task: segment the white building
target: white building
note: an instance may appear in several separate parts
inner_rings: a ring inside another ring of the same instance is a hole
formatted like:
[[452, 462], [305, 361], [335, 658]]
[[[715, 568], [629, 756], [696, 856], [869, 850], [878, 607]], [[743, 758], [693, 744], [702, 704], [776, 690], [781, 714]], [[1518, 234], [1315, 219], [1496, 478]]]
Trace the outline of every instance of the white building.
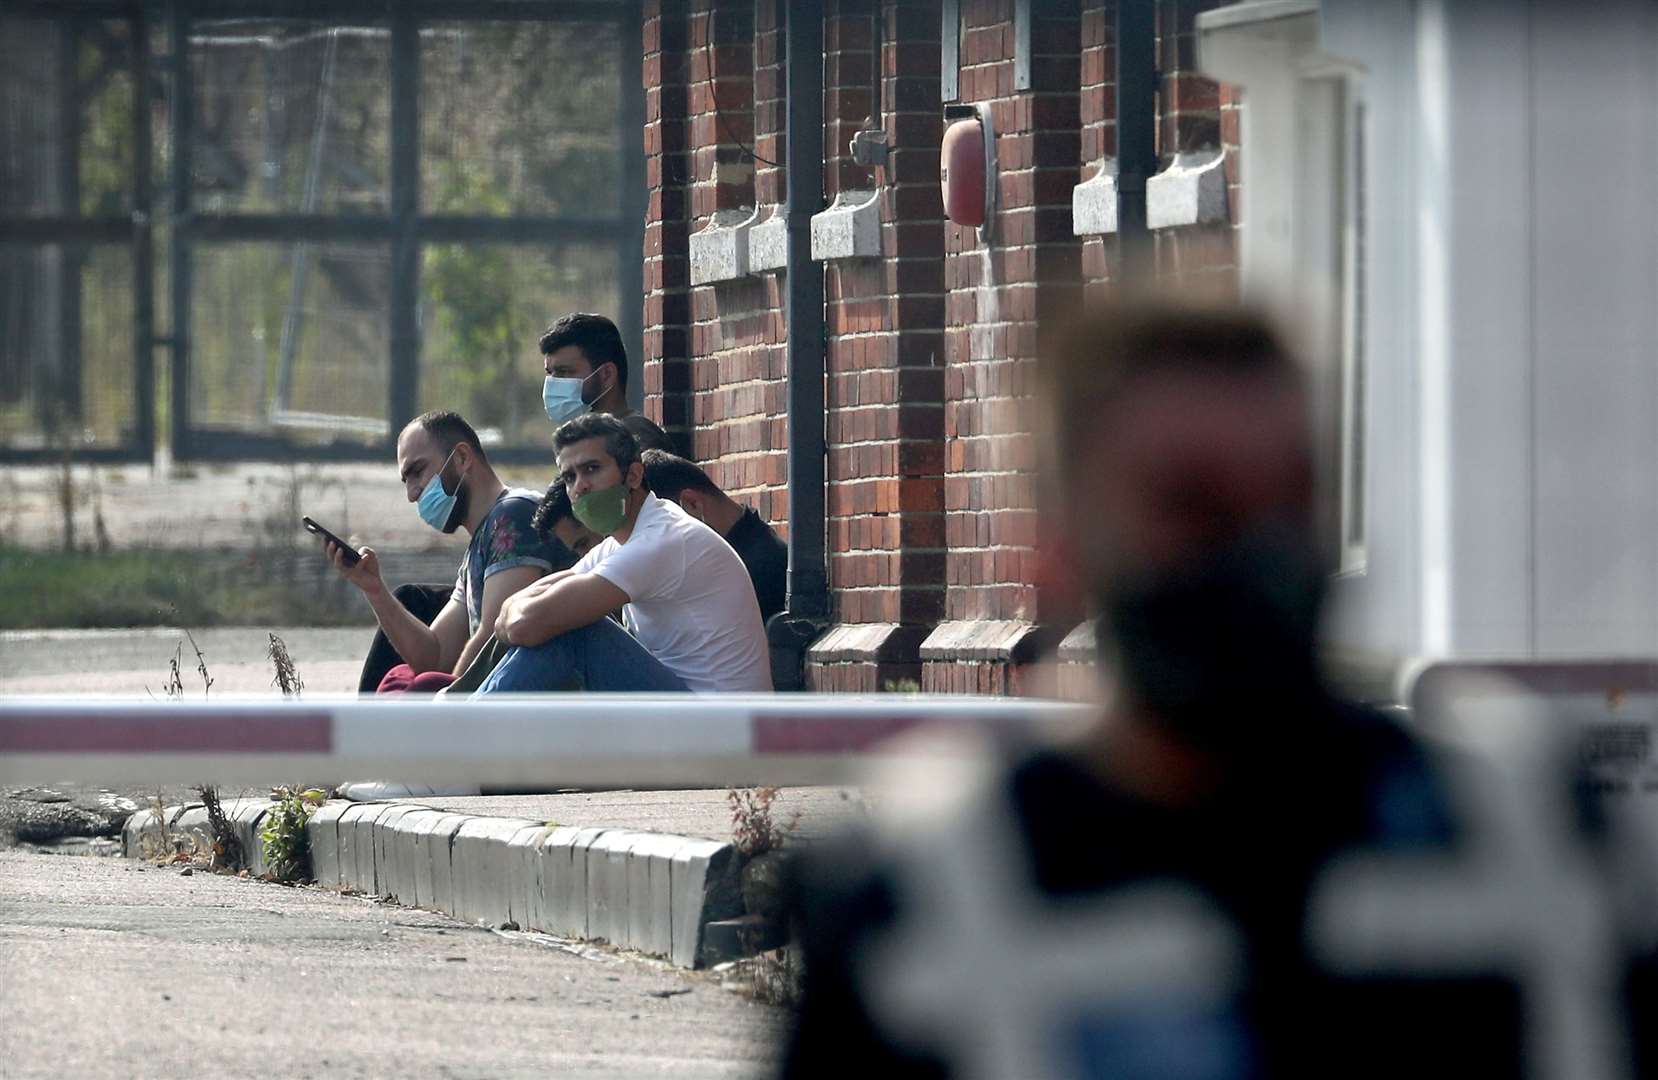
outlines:
[[1586, 3], [1567, 0], [1261, 0], [1214, 10], [1199, 17], [1199, 61], [1209, 75], [1244, 87], [1241, 233], [1244, 292], [1313, 317], [1312, 355], [1326, 357], [1332, 466], [1340, 470], [1343, 569], [1332, 645], [1390, 662], [1404, 657], [1509, 658], [1638, 657], [1658, 651], [1658, 7], [1633, 0]]

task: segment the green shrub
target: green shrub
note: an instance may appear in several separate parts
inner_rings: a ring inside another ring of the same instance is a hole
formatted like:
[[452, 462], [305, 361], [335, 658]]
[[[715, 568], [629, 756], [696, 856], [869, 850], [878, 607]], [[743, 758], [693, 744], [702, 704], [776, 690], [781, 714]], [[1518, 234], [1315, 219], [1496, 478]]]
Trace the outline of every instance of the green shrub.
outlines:
[[261, 832], [261, 845], [264, 858], [269, 868], [268, 877], [281, 882], [297, 882], [309, 879], [309, 850], [306, 826], [310, 817], [326, 799], [326, 793], [319, 789], [299, 790], [280, 786], [271, 793], [277, 804], [266, 814]]

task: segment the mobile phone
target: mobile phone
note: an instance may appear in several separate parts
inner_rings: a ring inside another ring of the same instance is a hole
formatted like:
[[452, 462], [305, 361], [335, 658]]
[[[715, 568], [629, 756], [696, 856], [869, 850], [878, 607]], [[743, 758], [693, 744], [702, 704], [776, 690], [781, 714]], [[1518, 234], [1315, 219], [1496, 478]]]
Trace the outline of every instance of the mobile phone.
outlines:
[[303, 516], [302, 521], [305, 528], [312, 533], [332, 542], [341, 548], [344, 565], [348, 568], [353, 567], [360, 561], [361, 557], [355, 548], [319, 524], [308, 516]]

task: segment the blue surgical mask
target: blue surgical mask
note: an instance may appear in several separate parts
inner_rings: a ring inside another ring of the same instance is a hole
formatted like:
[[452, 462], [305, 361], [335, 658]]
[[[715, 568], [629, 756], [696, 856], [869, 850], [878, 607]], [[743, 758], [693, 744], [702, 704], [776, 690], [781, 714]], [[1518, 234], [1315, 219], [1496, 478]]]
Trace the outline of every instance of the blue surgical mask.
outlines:
[[443, 473], [453, 456], [453, 449], [438, 470], [430, 477], [417, 502], [417, 510], [423, 521], [430, 526], [443, 532], [453, 532], [458, 523], [452, 521], [457, 503], [460, 485], [457, 481], [455, 493], [445, 492], [441, 478]]
[[544, 406], [549, 419], [555, 424], [561, 424], [583, 412], [587, 407], [581, 398], [585, 379], [560, 377], [547, 375], [544, 384]]

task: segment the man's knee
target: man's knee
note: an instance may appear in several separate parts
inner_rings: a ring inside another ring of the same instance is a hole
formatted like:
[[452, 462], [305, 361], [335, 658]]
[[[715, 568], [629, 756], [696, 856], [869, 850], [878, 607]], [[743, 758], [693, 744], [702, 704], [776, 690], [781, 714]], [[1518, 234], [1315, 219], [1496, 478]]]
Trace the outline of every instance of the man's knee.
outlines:
[[401, 663], [390, 668], [379, 681], [375, 692], [380, 694], [401, 693], [407, 692], [416, 676], [409, 664]]

